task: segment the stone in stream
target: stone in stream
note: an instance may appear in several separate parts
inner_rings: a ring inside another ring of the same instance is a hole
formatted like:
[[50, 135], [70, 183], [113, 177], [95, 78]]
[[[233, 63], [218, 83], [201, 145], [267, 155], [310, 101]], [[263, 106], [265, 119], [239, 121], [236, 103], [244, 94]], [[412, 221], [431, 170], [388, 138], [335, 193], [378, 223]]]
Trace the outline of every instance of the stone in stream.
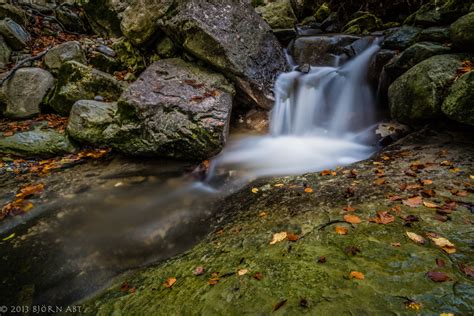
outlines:
[[383, 25], [382, 21], [376, 16], [370, 13], [364, 13], [350, 21], [343, 27], [342, 32], [349, 34], [367, 34], [373, 31], [381, 29]]
[[26, 118], [34, 115], [40, 113], [40, 107], [45, 97], [54, 84], [54, 77], [47, 71], [40, 68], [20, 68], [15, 72], [11, 78], [6, 81], [2, 87], [2, 102], [5, 108], [3, 113], [6, 117], [13, 118]]
[[428, 27], [430, 28], [423, 29], [419, 36], [419, 40], [422, 41], [435, 42], [442, 43], [446, 43], [450, 41], [450, 32], [449, 28], [445, 27]]
[[399, 50], [402, 50], [414, 44], [417, 40], [419, 34], [421, 33], [422, 29], [420, 28], [409, 26], [403, 26], [399, 28], [395, 28], [388, 30], [385, 38], [382, 44], [383, 48]]
[[49, 105], [58, 113], [64, 115], [69, 115], [70, 109], [76, 101], [81, 100], [94, 99], [95, 96], [100, 95], [108, 101], [113, 101], [117, 100], [126, 87], [126, 83], [118, 81], [111, 75], [84, 65], [75, 61], [68, 61], [61, 66], [58, 72], [58, 81], [53, 95], [49, 101]]
[[457, 71], [461, 66], [466, 57], [462, 55], [438, 55], [430, 58], [414, 66], [392, 83], [388, 92], [390, 108], [392, 117], [403, 123], [417, 124], [441, 117], [441, 107], [447, 91], [457, 75]]
[[449, 90], [446, 98], [443, 103], [441, 108], [444, 114], [445, 114], [452, 119], [459, 122], [469, 124], [474, 126], [474, 108], [473, 104], [474, 96], [474, 70], [464, 74], [455, 81]]
[[290, 48], [294, 59], [297, 64], [309, 64], [314, 66], [329, 65], [334, 65], [337, 56], [344, 52], [344, 47], [351, 44], [360, 38], [359, 37], [350, 35], [320, 35], [322, 36], [301, 37], [296, 39], [292, 46]]
[[18, 132], [13, 135], [8, 137], [0, 136], [0, 153], [7, 154], [12, 154], [24, 157], [49, 157], [62, 154], [74, 152], [75, 148], [65, 133], [62, 133], [52, 129], [42, 129], [39, 127], [32, 131], [22, 132]]
[[223, 76], [179, 59], [164, 59], [153, 64], [124, 92], [119, 101], [117, 123], [109, 127], [108, 133], [115, 129], [115, 135], [112, 141], [112, 147], [127, 154], [137, 155], [170, 157], [191, 160], [197, 160], [206, 159], [218, 153], [223, 147], [227, 138], [234, 88]]
[[5, 39], [9, 46], [16, 50], [20, 50], [26, 47], [31, 38], [29, 34], [25, 31], [23, 27], [11, 19], [9, 18], [4, 18], [0, 23], [0, 33]]
[[69, 41], [71, 42], [66, 42], [59, 45], [50, 49], [44, 58], [44, 63], [50, 70], [57, 71], [65, 62], [70, 61], [76, 61], [85, 65], [87, 62], [84, 52], [79, 42], [75, 41]]
[[464, 51], [474, 52], [474, 12], [472, 12], [462, 17], [452, 24], [450, 28], [451, 39], [456, 47], [461, 50]]
[[67, 127], [68, 134], [74, 139], [80, 142], [97, 145], [106, 145], [114, 138], [113, 129], [108, 129], [114, 122], [116, 117], [117, 107], [117, 103], [108, 103], [90, 100], [80, 100], [74, 104], [71, 110]]

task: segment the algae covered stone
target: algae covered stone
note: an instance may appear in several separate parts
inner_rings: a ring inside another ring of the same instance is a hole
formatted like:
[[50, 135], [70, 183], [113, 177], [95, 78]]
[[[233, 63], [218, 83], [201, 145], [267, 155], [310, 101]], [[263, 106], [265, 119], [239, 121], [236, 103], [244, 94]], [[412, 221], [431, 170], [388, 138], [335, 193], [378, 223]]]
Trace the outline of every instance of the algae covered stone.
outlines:
[[292, 8], [290, 0], [279, 0], [281, 1], [271, 2], [264, 6], [261, 6], [256, 9], [257, 11], [270, 26], [273, 29], [282, 29], [293, 28], [297, 20]]
[[112, 147], [127, 154], [136, 155], [171, 157], [192, 160], [206, 159], [218, 153], [226, 142], [234, 92], [233, 86], [221, 75], [176, 58], [157, 61], [145, 70], [137, 80], [124, 93], [118, 103], [118, 117], [116, 126], [111, 126], [109, 130], [116, 129], [116, 134], [112, 143]]
[[39, 127], [33, 131], [21, 132], [16, 132], [13, 136], [5, 137], [0, 136], [0, 153], [8, 154], [12, 154], [25, 157], [47, 157], [74, 152], [75, 148], [65, 133], [62, 133], [52, 129], [46, 129], [44, 130]]
[[470, 71], [457, 79], [450, 88], [447, 96], [443, 103], [442, 108], [443, 113], [447, 115], [450, 118], [459, 122], [474, 125], [474, 71]]
[[416, 65], [409, 70], [392, 83], [389, 89], [389, 102], [392, 117], [404, 123], [420, 123], [439, 118], [441, 114], [441, 106], [447, 91], [452, 83], [453, 83], [457, 73], [457, 69], [462, 66], [463, 56], [459, 55], [439, 55], [430, 58]]
[[450, 28], [451, 38], [453, 42], [456, 47], [465, 51], [474, 51], [474, 12], [472, 12], [462, 17], [452, 24]]
[[372, 31], [380, 29], [383, 27], [383, 22], [376, 16], [370, 13], [364, 13], [350, 21], [343, 27], [343, 32], [350, 34], [366, 34]]
[[416, 42], [418, 37], [422, 30], [423, 29], [415, 27], [409, 26], [404, 26], [388, 30], [385, 38], [382, 44], [383, 48], [394, 49], [405, 49], [412, 45]]
[[63, 64], [59, 70], [58, 78], [58, 82], [53, 95], [48, 104], [59, 114], [68, 115], [72, 106], [76, 101], [86, 99], [93, 99], [98, 95], [108, 101], [113, 101], [117, 100], [125, 88], [126, 84], [117, 80], [112, 76], [108, 74], [84, 65], [75, 61], [70, 61]]

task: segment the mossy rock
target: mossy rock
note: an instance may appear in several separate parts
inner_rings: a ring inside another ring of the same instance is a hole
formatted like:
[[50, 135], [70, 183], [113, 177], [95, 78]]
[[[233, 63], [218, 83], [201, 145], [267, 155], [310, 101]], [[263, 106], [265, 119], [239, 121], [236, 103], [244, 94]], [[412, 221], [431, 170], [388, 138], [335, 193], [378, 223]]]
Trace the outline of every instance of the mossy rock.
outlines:
[[457, 73], [457, 69], [461, 67], [464, 57], [460, 55], [439, 55], [430, 58], [416, 65], [409, 70], [392, 83], [389, 88], [389, 102], [392, 117], [404, 123], [419, 124], [440, 118], [441, 114], [441, 106], [449, 88], [454, 81]]
[[256, 10], [270, 26], [273, 29], [284, 29], [293, 28], [297, 21], [297, 19], [293, 11], [290, 0], [280, 0], [280, 1], [268, 3], [267, 5], [258, 7]]
[[144, 70], [146, 66], [145, 60], [142, 54], [139, 49], [134, 46], [130, 41], [125, 38], [121, 38], [113, 43], [112, 48], [117, 54], [116, 58], [123, 66], [123, 68], [128, 69], [134, 72], [140, 72]]
[[451, 38], [455, 46], [459, 49], [463, 51], [467, 51], [471, 52], [474, 51], [474, 11], [460, 18], [452, 24], [450, 28]]
[[456, 121], [474, 126], [474, 108], [473, 104], [474, 96], [474, 71], [470, 71], [457, 79], [448, 91], [448, 94], [442, 105], [442, 111], [450, 118]]
[[48, 104], [59, 114], [68, 115], [74, 103], [79, 100], [93, 99], [97, 96], [101, 96], [108, 101], [113, 101], [117, 100], [125, 88], [126, 84], [117, 80], [112, 76], [108, 74], [74, 61], [70, 61], [63, 64], [59, 70], [57, 84], [54, 92]]
[[417, 27], [407, 26], [403, 26], [401, 27], [387, 30], [385, 33], [385, 38], [382, 44], [383, 48], [399, 50], [403, 50], [416, 43], [418, 39], [419, 35], [422, 31], [422, 29]]
[[376, 16], [370, 13], [364, 13], [350, 21], [343, 27], [342, 32], [350, 34], [367, 34], [373, 31], [383, 28], [383, 22]]
[[313, 15], [315, 19], [316, 22], [320, 23], [322, 22], [330, 16], [332, 12], [330, 8], [329, 7], [328, 3], [324, 2], [315, 12]]
[[405, 20], [404, 24], [413, 24], [423, 26], [430, 26], [447, 25], [453, 22], [460, 17], [468, 13], [471, 5], [470, 1], [462, 0], [431, 0], [430, 2], [422, 6]]

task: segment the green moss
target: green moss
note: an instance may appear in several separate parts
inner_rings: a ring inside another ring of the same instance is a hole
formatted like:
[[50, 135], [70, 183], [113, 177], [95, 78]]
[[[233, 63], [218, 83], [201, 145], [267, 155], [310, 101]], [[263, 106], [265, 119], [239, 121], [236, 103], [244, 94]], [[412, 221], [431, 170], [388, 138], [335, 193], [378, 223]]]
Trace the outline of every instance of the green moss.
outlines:
[[127, 68], [131, 71], [136, 72], [140, 72], [144, 70], [146, 66], [145, 60], [140, 50], [133, 46], [131, 42], [124, 38], [122, 38], [117, 41], [113, 43], [112, 47], [117, 54], [117, 59]]
[[331, 15], [331, 11], [327, 3], [325, 1], [316, 11], [313, 16], [315, 17], [316, 22], [322, 22]]
[[374, 15], [370, 13], [364, 13], [350, 21], [343, 27], [343, 32], [351, 34], [363, 34], [383, 28], [383, 23], [379, 18]]

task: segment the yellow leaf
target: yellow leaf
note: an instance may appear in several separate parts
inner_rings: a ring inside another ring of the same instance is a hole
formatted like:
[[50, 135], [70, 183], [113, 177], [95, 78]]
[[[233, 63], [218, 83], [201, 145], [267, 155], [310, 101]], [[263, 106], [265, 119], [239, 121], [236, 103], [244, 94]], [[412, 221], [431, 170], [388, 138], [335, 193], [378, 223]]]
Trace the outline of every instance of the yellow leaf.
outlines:
[[439, 206], [437, 204], [425, 201], [424, 200], [423, 204], [425, 207], [430, 208], [438, 208]]
[[452, 313], [441, 313], [440, 316], [454, 316], [454, 314]]
[[354, 278], [360, 280], [366, 279], [365, 278], [365, 277], [363, 273], [356, 271], [351, 271], [349, 275], [349, 278]]
[[13, 233], [8, 236], [2, 239], [2, 241], [7, 241], [15, 237], [15, 233]]
[[242, 269], [238, 271], [238, 275], [241, 276], [242, 276], [248, 273], [248, 269]]
[[281, 232], [279, 233], [275, 233], [272, 238], [272, 242], [271, 240], [270, 245], [272, 245], [282, 241], [286, 239], [287, 237], [287, 232]]
[[439, 236], [435, 234], [430, 233], [428, 234], [427, 235], [430, 240], [431, 240], [439, 247], [447, 253], [450, 254], [455, 253], [456, 251], [455, 245], [452, 243], [447, 239], [443, 237]]
[[173, 277], [171, 277], [167, 279], [163, 284], [166, 288], [170, 288], [176, 283], [177, 279]]
[[252, 187], [251, 192], [255, 194], [259, 192], [259, 189], [257, 188], [253, 188]]
[[411, 232], [406, 232], [407, 236], [413, 241], [416, 243], [420, 244], [424, 244], [425, 243], [425, 239], [421, 236], [415, 233]]
[[279, 184], [275, 184], [274, 187], [282, 187], [285, 185], [282, 183], [277, 183]]

